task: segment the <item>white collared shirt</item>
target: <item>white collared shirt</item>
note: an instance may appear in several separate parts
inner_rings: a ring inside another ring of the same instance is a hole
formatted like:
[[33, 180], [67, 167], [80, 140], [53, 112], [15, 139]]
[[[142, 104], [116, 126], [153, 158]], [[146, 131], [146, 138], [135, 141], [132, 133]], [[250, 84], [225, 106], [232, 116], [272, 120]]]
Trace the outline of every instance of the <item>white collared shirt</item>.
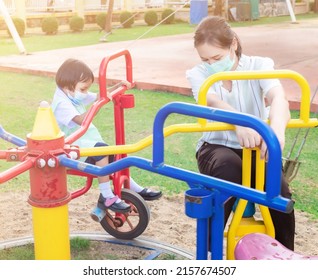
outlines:
[[[223, 87], [223, 82], [219, 81], [213, 84], [209, 89], [207, 94], [215, 94], [222, 100], [240, 112], [252, 115], [264, 120], [268, 118], [268, 109], [265, 104], [265, 97], [269, 90], [281, 84], [278, 79], [263, 79], [259, 80], [232, 80], [232, 89], [230, 92]], [[241, 147], [234, 131], [213, 131], [209, 132], [204, 132], [197, 145], [197, 151], [204, 142], [215, 144], [224, 145], [233, 148], [240, 149]], [[242, 55], [239, 61], [237, 69], [234, 71], [257, 71], [274, 70], [274, 63], [271, 58], [263, 57]], [[202, 62], [186, 72], [186, 76], [191, 86], [193, 95], [196, 101], [198, 101], [199, 90], [204, 81], [210, 76]]]

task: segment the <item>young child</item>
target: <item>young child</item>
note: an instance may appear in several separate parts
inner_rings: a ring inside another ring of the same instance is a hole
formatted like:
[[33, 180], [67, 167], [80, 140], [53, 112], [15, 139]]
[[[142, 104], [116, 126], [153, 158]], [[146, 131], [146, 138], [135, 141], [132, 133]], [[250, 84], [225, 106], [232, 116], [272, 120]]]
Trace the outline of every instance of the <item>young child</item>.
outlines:
[[[58, 70], [55, 78], [57, 87], [53, 98], [52, 109], [60, 129], [65, 133], [65, 137], [69, 136], [80, 127], [87, 113], [86, 107], [94, 102], [98, 98], [96, 93], [87, 92], [94, 81], [94, 77], [93, 73], [89, 67], [81, 61], [74, 59], [68, 59], [62, 64]], [[130, 211], [130, 205], [126, 203], [117, 196], [115, 196], [111, 188], [109, 176], [98, 177], [99, 187], [101, 194], [98, 203], [103, 203], [105, 207], [113, 211], [123, 213]], [[90, 148], [94, 147], [107, 146], [97, 128], [91, 123], [86, 133], [76, 141], [73, 144], [83, 148]], [[161, 191], [154, 191], [140, 186], [130, 177], [130, 188], [141, 196], [146, 200], [154, 200], [160, 198], [162, 194]], [[106, 166], [114, 160], [114, 156], [93, 156], [80, 159], [86, 162], [101, 167]]]

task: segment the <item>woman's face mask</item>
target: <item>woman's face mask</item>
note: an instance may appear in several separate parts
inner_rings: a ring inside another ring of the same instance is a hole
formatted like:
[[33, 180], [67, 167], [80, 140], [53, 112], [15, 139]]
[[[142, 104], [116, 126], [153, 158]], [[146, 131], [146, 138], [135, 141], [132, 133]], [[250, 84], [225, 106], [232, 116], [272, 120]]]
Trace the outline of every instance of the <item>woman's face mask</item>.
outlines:
[[231, 59], [230, 55], [231, 51], [231, 49], [228, 55], [227, 55], [222, 59], [211, 64], [207, 63], [209, 62], [204, 62], [205, 67], [207, 71], [209, 74], [210, 75], [221, 72], [226, 71], [230, 71], [232, 68], [235, 62], [235, 58]]

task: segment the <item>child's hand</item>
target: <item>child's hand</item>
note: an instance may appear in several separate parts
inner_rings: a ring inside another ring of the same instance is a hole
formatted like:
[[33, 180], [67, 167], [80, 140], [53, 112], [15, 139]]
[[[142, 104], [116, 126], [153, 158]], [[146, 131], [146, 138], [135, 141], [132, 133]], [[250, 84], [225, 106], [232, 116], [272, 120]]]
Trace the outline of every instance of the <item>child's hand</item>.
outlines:
[[128, 88], [126, 89], [131, 89], [133, 86], [133, 84], [127, 81], [121, 81], [121, 85], [124, 85]]

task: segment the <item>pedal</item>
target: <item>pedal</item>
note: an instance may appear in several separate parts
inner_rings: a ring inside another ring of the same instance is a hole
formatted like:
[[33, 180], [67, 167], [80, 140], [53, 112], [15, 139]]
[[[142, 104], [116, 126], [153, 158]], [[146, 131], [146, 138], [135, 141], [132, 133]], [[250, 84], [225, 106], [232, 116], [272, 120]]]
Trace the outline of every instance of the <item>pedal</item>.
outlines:
[[91, 218], [95, 221], [100, 223], [104, 218], [106, 214], [106, 211], [98, 207], [95, 207], [90, 214]]

